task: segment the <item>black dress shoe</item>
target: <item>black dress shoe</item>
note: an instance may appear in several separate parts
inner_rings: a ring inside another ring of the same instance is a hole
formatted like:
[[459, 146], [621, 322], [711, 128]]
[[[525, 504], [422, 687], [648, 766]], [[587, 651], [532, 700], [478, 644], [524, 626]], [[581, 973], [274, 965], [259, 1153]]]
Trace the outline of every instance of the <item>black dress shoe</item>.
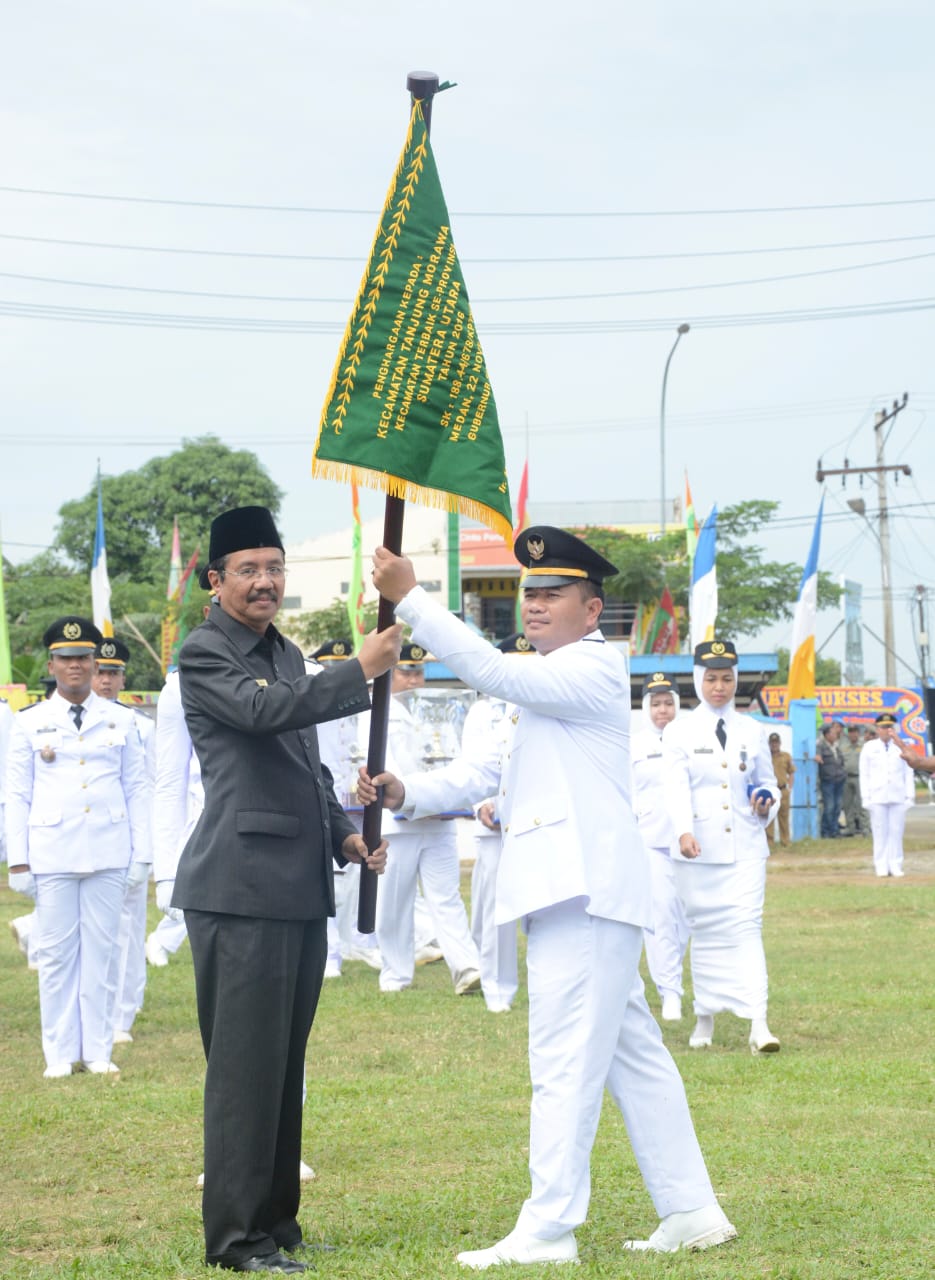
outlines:
[[307, 1265], [297, 1259], [290, 1258], [278, 1251], [272, 1253], [224, 1262], [220, 1260], [212, 1265], [240, 1272], [254, 1272], [278, 1274], [295, 1274], [308, 1270]]

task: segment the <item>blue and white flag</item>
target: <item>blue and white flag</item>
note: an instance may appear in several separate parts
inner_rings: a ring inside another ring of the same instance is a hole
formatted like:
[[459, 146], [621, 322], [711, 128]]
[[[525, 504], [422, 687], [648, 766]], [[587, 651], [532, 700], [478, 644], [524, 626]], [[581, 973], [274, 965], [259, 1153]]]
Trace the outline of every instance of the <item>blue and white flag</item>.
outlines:
[[818, 565], [823, 507], [822, 497], [814, 529], [809, 553], [800, 584], [799, 593], [794, 612], [788, 683], [788, 699], [815, 698], [815, 679], [816, 657], [815, 640], [818, 582]]
[[92, 612], [94, 624], [104, 636], [113, 636], [114, 632], [111, 614], [111, 592], [107, 569], [100, 475], [98, 475], [98, 490], [97, 515], [91, 576]]
[[714, 639], [718, 613], [718, 595], [716, 573], [716, 530], [717, 510], [716, 503], [699, 531], [693, 563], [689, 606], [690, 622], [690, 645], [692, 652], [698, 644]]

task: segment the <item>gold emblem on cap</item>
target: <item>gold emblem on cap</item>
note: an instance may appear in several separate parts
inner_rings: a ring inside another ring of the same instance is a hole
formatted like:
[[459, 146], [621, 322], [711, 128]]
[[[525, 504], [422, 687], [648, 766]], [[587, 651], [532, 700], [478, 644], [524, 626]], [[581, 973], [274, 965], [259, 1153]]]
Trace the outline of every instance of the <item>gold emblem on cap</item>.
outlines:
[[63, 627], [63, 635], [66, 640], [76, 640], [80, 638], [82, 633], [80, 624], [72, 622], [68, 622]]
[[545, 543], [543, 539], [535, 537], [529, 537], [527, 540], [527, 549], [532, 560], [539, 561], [545, 556]]
[[420, 646], [416, 645], [412, 645], [410, 651], [412, 660], [417, 661], [424, 659], [425, 655], [425, 650]]
[[664, 673], [660, 672], [656, 672], [652, 678], [653, 682], [660, 682], [665, 681], [666, 678]]
[[711, 653], [718, 656], [725, 654], [725, 646], [722, 642], [714, 641], [711, 645]]
[[116, 657], [116, 646], [111, 642], [106, 642], [101, 645], [101, 656], [105, 658], [112, 658]]
[[341, 642], [335, 642], [333, 649], [334, 656], [344, 656], [346, 652], [346, 646]]
[[526, 652], [530, 651], [532, 647], [529, 641], [525, 635], [521, 635], [517, 638], [516, 645], [516, 650], [519, 652]]

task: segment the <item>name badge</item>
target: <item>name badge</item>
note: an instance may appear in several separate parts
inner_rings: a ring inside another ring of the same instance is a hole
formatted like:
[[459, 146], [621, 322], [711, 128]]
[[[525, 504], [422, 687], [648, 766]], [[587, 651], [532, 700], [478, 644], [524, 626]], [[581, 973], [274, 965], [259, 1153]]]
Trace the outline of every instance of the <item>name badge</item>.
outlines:
[[268, 681], [263, 678], [256, 678], [256, 682], [259, 687], [268, 687]]
[[713, 754], [713, 748], [705, 747], [699, 747], [694, 749], [694, 754]]

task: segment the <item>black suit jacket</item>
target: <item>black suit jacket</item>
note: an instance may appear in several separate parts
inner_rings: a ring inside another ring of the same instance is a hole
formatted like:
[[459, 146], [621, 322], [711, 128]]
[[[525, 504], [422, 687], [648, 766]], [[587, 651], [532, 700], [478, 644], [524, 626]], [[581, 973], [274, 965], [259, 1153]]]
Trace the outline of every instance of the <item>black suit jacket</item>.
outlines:
[[206, 622], [187, 637], [179, 654], [180, 687], [186, 722], [200, 762], [205, 793], [205, 809], [180, 859], [172, 905], [185, 909], [275, 919], [317, 919], [334, 913], [332, 856], [339, 856], [343, 840], [355, 830], [335, 798], [330, 774], [320, 761], [314, 724], [358, 713], [370, 705], [365, 677], [357, 660], [342, 662], [316, 675], [307, 675], [300, 650], [271, 625], [262, 637], [214, 605]]

